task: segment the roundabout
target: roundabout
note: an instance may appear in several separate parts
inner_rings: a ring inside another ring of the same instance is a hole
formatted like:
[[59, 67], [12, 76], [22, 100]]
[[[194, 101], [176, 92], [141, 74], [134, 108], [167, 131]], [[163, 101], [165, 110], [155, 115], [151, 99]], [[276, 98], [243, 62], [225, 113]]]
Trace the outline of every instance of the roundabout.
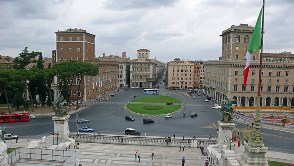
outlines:
[[131, 112], [140, 114], [149, 115], [160, 115], [172, 113], [178, 111], [182, 106], [182, 105], [181, 101], [175, 98], [169, 96], [157, 95], [147, 95], [145, 96], [137, 97], [133, 99], [126, 104], [126, 108]]

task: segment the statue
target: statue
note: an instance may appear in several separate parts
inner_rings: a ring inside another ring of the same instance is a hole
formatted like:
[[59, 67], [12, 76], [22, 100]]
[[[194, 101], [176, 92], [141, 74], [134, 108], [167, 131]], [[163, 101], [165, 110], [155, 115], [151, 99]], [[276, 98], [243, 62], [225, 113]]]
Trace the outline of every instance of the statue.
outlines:
[[55, 113], [55, 116], [60, 117], [66, 116], [68, 113], [64, 105], [64, 102], [65, 100], [61, 94], [59, 94], [57, 101], [54, 102], [53, 109]]
[[222, 118], [221, 122], [227, 123], [232, 121], [231, 120], [233, 119], [233, 113], [232, 102], [227, 100], [225, 100], [222, 102], [222, 106], [220, 110], [222, 113], [223, 118]]

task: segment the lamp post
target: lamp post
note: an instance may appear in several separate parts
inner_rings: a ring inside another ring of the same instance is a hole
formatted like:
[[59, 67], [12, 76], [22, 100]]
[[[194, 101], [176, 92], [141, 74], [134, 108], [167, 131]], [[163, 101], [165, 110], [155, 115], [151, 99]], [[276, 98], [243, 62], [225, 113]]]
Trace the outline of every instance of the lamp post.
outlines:
[[52, 144], [55, 145], [54, 140], [54, 135], [56, 135], [57, 139], [56, 137], [57, 144], [58, 146], [58, 137], [59, 133], [57, 132], [50, 132], [51, 135], [52, 133]]

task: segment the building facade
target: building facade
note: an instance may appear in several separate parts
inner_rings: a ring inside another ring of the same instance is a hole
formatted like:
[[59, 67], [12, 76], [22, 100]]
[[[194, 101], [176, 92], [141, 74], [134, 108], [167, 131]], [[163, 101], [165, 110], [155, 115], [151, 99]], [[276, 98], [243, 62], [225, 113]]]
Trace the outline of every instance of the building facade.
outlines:
[[[208, 61], [204, 62], [205, 72], [204, 88], [207, 95], [212, 97], [216, 100], [220, 102], [227, 99], [236, 100], [238, 106], [255, 106], [257, 99], [259, 66], [259, 52], [254, 52], [253, 54], [246, 88], [243, 84], [243, 74], [245, 66], [245, 57], [254, 28], [249, 26], [246, 24], [242, 24], [238, 26], [232, 26], [228, 29], [222, 32], [222, 56], [216, 61]], [[293, 54], [289, 53], [282, 53], [278, 54], [270, 53], [264, 53], [263, 58], [261, 92], [261, 99], [260, 106], [294, 106], [294, 73], [293, 69], [294, 67]]]
[[168, 80], [167, 87], [170, 89], [186, 89], [192, 87], [194, 88], [195, 82], [195, 65], [193, 62], [189, 61], [183, 61], [178, 58], [175, 58], [174, 61], [168, 62], [167, 67], [167, 75]]
[[137, 59], [132, 60], [130, 64], [130, 87], [133, 88], [151, 88], [155, 87], [159, 79], [163, 73], [163, 71], [164, 65], [158, 61], [154, 59], [150, 59], [150, 50], [146, 49], [141, 49], [137, 50]]

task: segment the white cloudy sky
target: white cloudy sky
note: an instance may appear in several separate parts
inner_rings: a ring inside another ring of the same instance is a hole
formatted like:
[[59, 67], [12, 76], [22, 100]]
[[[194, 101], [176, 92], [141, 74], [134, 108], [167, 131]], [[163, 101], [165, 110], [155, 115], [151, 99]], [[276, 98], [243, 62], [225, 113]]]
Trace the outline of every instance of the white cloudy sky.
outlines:
[[[220, 35], [222, 31], [228, 28], [232, 25], [238, 25], [244, 23], [254, 26], [260, 9], [262, 4], [262, 0], [0, 0], [0, 55], [8, 55], [14, 57], [25, 47], [29, 47], [29, 50], [40, 51], [47, 57], [51, 57], [51, 51], [55, 49], [55, 32], [59, 30], [65, 30], [69, 28], [79, 28], [84, 29], [88, 32], [96, 35], [96, 57], [100, 56], [105, 52], [106, 54], [119, 55], [125, 50], [130, 58], [136, 58], [136, 50], [142, 48], [150, 49], [152, 58], [156, 58], [165, 62], [172, 60], [177, 57], [184, 59], [195, 60], [202, 60], [217, 59], [221, 54], [221, 40]], [[265, 52], [273, 52], [290, 51], [294, 52], [294, 0], [266, 0], [265, 21], [265, 32], [264, 48]]]

